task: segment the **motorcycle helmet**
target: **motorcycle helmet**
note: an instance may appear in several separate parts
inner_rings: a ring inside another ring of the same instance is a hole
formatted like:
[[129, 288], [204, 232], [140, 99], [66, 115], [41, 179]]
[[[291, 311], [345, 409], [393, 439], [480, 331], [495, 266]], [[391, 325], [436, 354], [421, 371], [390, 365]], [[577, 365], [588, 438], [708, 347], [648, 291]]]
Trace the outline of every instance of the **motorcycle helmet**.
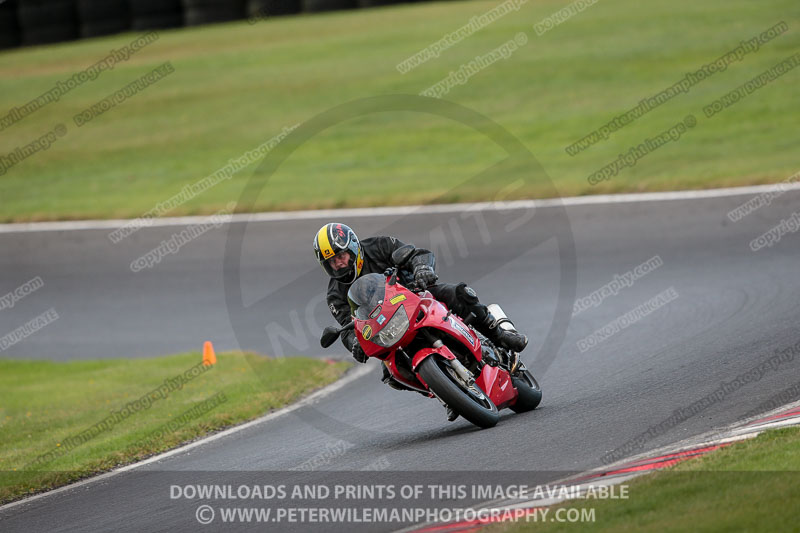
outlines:
[[[354, 231], [349, 227], [340, 223], [327, 223], [317, 233], [314, 240], [314, 250], [318, 261], [328, 275], [332, 278], [344, 284], [352, 284], [360, 274], [363, 266], [363, 256], [360, 242]], [[336, 265], [343, 262], [343, 258], [347, 259], [346, 265], [336, 269]]]

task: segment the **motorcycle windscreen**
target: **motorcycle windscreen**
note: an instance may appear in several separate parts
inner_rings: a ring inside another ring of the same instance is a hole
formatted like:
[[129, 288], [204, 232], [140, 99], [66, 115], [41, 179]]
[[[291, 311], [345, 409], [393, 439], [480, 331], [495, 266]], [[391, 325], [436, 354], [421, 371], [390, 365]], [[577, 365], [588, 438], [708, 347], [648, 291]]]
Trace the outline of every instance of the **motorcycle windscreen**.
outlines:
[[375, 273], [362, 276], [357, 279], [350, 288], [348, 292], [348, 299], [351, 310], [351, 315], [360, 320], [367, 320], [372, 310], [381, 304], [385, 296], [385, 277], [380, 274]]

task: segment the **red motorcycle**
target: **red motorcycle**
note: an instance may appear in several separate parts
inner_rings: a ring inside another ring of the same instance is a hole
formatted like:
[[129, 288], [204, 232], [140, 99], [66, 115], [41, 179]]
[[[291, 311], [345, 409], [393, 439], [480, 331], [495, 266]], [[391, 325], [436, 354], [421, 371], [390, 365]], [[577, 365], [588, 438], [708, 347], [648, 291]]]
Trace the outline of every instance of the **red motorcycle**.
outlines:
[[398, 273], [413, 254], [414, 247], [408, 246], [396, 250], [391, 259], [396, 266], [383, 274], [366, 274], [356, 280], [348, 293], [354, 320], [341, 328], [326, 327], [321, 338], [322, 348], [330, 347], [344, 331], [354, 327], [361, 347], [368, 356], [382, 360], [395, 380], [405, 387], [441, 401], [467, 420], [482, 428], [494, 427], [499, 420], [499, 410], [507, 407], [518, 413], [535, 409], [541, 401], [542, 391], [534, 377], [521, 362], [512, 374], [506, 363], [511, 359], [505, 349], [494, 345], [483, 336], [467, 325], [427, 291], [417, 289], [412, 282], [404, 286], [397, 281]]

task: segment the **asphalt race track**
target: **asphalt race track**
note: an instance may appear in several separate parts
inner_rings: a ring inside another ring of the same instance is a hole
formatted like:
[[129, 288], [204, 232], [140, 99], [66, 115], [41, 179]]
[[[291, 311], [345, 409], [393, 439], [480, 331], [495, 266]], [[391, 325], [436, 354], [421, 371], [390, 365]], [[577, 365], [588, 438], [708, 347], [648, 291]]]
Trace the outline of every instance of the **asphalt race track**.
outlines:
[[[543, 237], [526, 244], [502, 216], [487, 213], [480, 221], [450, 213], [407, 216], [347, 218], [358, 234], [389, 233], [421, 246], [444, 234], [451, 258], [439, 247], [439, 274], [444, 280], [468, 280], [486, 302], [498, 301], [532, 340], [525, 356], [545, 389], [542, 407], [523, 416], [505, 412], [498, 427], [480, 432], [461, 419], [447, 424], [443, 407], [418, 395], [390, 390], [378, 381], [378, 368], [317, 404], [129, 472], [0, 511], [1, 531], [196, 531], [195, 502], [170, 498], [170, 485], [196, 483], [276, 483], [295, 478], [322, 484], [365, 476], [390, 483], [393, 471], [403, 471], [418, 481], [452, 479], [457, 471], [513, 471], [523, 480], [552, 481], [570, 473], [601, 466], [602, 457], [662, 421], [782, 351], [793, 357], [631, 451], [641, 453], [730, 423], [800, 379], [800, 359], [785, 351], [798, 343], [800, 236], [790, 231], [772, 246], [753, 252], [749, 242], [793, 214], [800, 192], [793, 191], [735, 223], [725, 214], [753, 196], [576, 206], [566, 209], [577, 261], [574, 265], [559, 264], [557, 240], [545, 238], [551, 226], [558, 225], [557, 208], [540, 208], [534, 219]], [[345, 357], [340, 345], [324, 353], [316, 340], [320, 328], [332, 322], [320, 297], [326, 281], [311, 252], [311, 238], [325, 219], [251, 223], [246, 228], [241, 262], [225, 258], [228, 228], [216, 228], [144, 272], [131, 272], [130, 263], [182, 228], [166, 227], [144, 229], [119, 244], [112, 244], [104, 230], [0, 234], [1, 295], [38, 274], [46, 285], [0, 315], [0, 330], [4, 334], [52, 306], [61, 318], [34, 335], [0, 353], [1, 357], [54, 359], [150, 356], [199, 349], [203, 340], [213, 340], [218, 351], [241, 348], [274, 353]], [[568, 306], [657, 255], [664, 264], [574, 317], [557, 312], [559, 302]], [[677, 296], [586, 351], [579, 349], [578, 342], [668, 289]], [[314, 472], [286, 472], [327, 451], [329, 459]], [[247, 311], [229, 310], [237, 303], [233, 283], [241, 285]], [[328, 525], [325, 530], [376, 530], [375, 525]], [[549, 332], [556, 349], [543, 355], [540, 349]], [[577, 286], [559, 285], [577, 267]], [[306, 530], [307, 524], [280, 524], [279, 530]]]

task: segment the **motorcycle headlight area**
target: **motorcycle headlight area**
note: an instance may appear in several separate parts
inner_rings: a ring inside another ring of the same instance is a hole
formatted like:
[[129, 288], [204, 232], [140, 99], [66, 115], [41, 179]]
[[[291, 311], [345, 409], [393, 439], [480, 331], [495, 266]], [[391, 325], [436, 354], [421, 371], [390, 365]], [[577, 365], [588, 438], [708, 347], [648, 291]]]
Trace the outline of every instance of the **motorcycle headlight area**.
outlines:
[[409, 328], [409, 319], [404, 307], [401, 305], [392, 317], [376, 336], [373, 337], [372, 342], [386, 348], [390, 347], [399, 341]]

